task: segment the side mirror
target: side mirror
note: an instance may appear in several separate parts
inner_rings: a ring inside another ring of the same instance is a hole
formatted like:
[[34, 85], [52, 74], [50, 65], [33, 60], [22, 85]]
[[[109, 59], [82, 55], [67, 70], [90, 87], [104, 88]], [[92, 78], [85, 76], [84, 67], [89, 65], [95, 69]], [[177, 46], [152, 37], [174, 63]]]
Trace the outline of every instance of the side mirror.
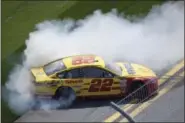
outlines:
[[52, 78], [57, 78], [57, 74], [55, 74], [53, 75], [49, 76]]

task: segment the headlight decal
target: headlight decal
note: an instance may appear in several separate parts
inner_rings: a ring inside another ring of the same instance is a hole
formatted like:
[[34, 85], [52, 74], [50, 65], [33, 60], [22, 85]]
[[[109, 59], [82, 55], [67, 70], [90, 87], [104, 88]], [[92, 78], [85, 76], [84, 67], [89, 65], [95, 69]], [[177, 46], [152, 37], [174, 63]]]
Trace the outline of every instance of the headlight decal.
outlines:
[[126, 69], [129, 74], [136, 74], [135, 70], [134, 69], [130, 63], [128, 63], [124, 64], [124, 65]]

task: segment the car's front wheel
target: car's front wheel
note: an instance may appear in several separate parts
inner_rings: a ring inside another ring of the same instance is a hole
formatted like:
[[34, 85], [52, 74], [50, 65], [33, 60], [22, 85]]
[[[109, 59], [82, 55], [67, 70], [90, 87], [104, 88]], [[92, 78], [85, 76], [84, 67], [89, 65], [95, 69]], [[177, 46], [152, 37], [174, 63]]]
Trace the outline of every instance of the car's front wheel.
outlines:
[[69, 87], [59, 87], [56, 92], [55, 97], [54, 95], [54, 99], [58, 100], [60, 104], [60, 108], [67, 108], [71, 106], [75, 100], [76, 99], [76, 95], [73, 89]]

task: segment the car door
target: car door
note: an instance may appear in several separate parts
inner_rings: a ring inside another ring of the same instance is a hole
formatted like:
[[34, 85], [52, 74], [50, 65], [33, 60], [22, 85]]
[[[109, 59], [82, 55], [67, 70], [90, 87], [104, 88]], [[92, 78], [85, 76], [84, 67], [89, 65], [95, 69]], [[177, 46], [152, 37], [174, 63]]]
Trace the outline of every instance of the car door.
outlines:
[[109, 95], [120, 94], [120, 79], [118, 78], [112, 73], [102, 68], [91, 66], [89, 67], [85, 67], [81, 68], [84, 74], [84, 83], [83, 90], [82, 94], [85, 96], [96, 96]]
[[61, 72], [57, 74], [57, 77], [61, 79], [61, 85], [59, 86], [65, 86], [70, 87], [76, 92], [77, 96], [80, 94], [81, 87], [83, 86], [83, 73], [82, 73], [80, 68], [75, 68], [73, 69]]

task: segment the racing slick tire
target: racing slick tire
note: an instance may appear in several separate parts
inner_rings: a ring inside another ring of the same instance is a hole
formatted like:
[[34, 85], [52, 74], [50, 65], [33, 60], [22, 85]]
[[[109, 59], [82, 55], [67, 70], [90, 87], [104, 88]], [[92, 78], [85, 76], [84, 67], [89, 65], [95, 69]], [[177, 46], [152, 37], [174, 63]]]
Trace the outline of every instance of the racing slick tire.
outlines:
[[58, 108], [68, 108], [72, 105], [76, 98], [76, 95], [73, 89], [69, 87], [59, 87], [56, 92], [55, 97], [54, 95], [54, 99], [58, 100], [60, 104], [60, 107]]

